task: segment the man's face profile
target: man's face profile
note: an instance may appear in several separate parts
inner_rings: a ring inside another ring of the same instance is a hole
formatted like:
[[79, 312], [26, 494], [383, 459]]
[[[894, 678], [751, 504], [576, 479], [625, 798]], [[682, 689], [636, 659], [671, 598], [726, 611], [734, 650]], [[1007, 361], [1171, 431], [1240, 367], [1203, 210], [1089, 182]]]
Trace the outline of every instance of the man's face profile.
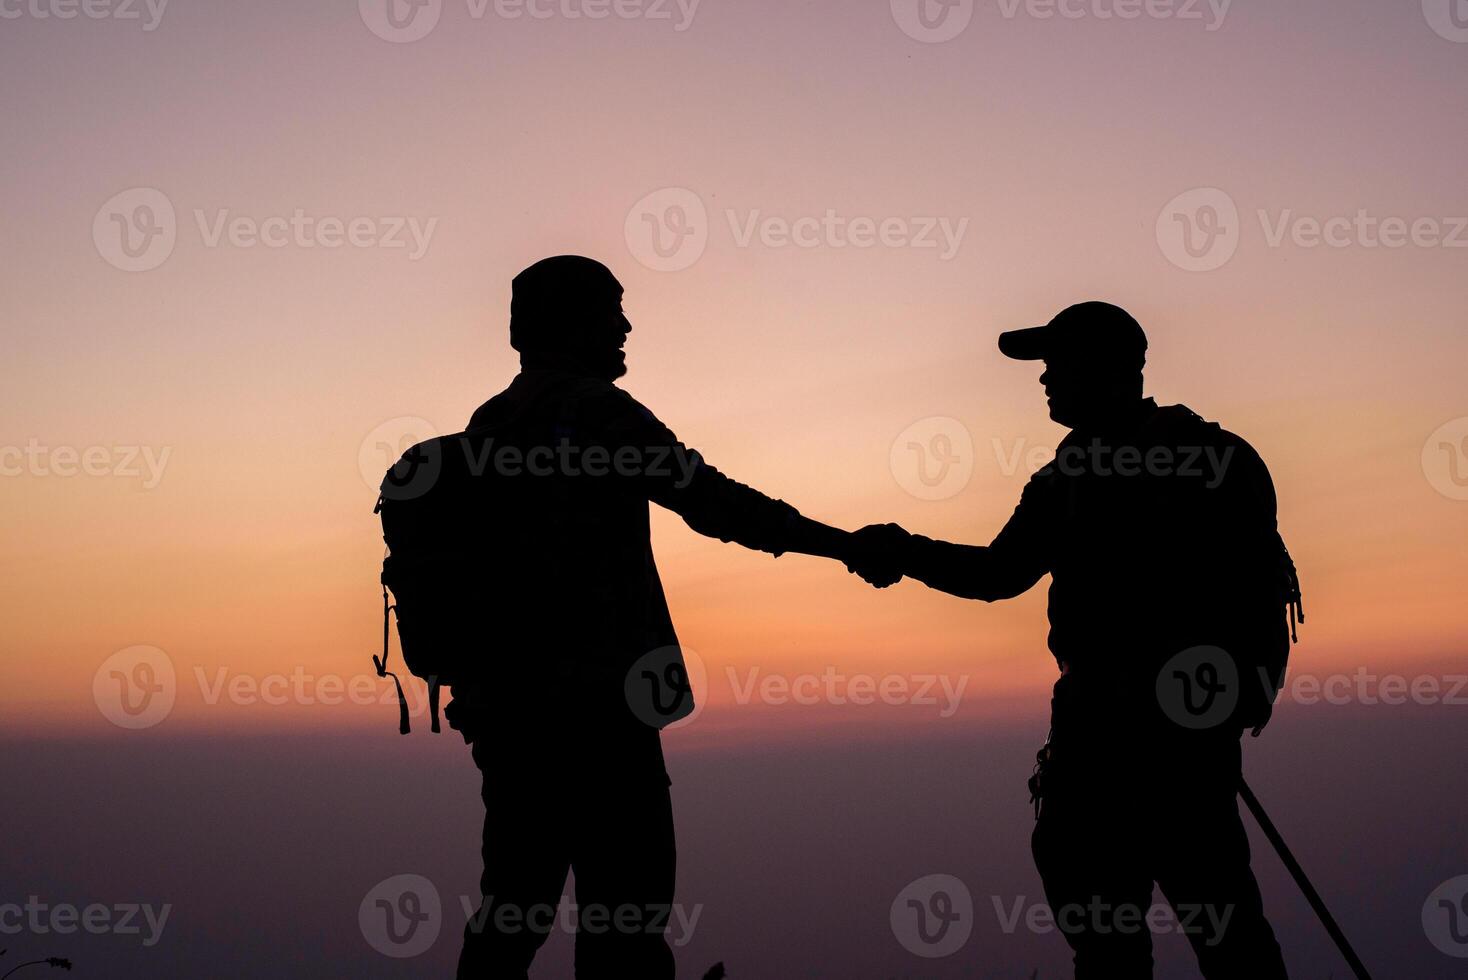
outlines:
[[545, 358], [599, 378], [611, 381], [626, 375], [625, 341], [632, 328], [622, 308], [623, 287], [603, 264], [580, 256], [561, 256], [541, 261], [523, 272], [515, 281], [512, 308], [512, 344], [517, 328], [522, 336], [520, 348], [545, 362]]
[[1045, 360], [1045, 370], [1039, 379], [1045, 390], [1050, 417], [1056, 422], [1073, 429], [1106, 419], [1140, 395], [1133, 391], [1138, 382], [1138, 371], [1136, 367], [1080, 356], [1061, 356]]
[[1059, 358], [1045, 360], [1045, 370], [1039, 379], [1045, 390], [1050, 417], [1058, 423], [1073, 428], [1080, 424], [1088, 416], [1096, 401], [1095, 392], [1089, 389], [1086, 367], [1074, 359]]
[[607, 380], [614, 380], [627, 374], [625, 343], [632, 327], [625, 314], [622, 301], [623, 293], [621, 286], [616, 284], [615, 291], [600, 297], [590, 296], [585, 309], [585, 318], [576, 334], [582, 348], [578, 353], [596, 375]]

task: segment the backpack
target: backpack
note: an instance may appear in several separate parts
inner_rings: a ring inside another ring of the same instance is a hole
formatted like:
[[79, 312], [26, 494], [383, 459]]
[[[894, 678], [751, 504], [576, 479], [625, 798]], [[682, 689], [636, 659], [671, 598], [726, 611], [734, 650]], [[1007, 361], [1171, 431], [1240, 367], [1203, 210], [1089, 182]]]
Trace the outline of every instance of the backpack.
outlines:
[[453, 502], [463, 494], [454, 486], [463, 482], [457, 469], [445, 473], [444, 461], [455, 457], [455, 436], [440, 437], [412, 446], [384, 475], [374, 513], [380, 516], [386, 549], [380, 576], [383, 605], [382, 653], [372, 657], [377, 676], [393, 678], [399, 703], [401, 735], [411, 732], [407, 703], [399, 676], [387, 668], [392, 617], [396, 617], [403, 660], [411, 674], [427, 681], [432, 732], [440, 732], [439, 692], [452, 670], [441, 635], [444, 630], [444, 604], [435, 598], [434, 584], [451, 584], [451, 558], [434, 545], [447, 540], [440, 525], [452, 520]]
[[[563, 407], [540, 419], [542, 409], [569, 394], [563, 383], [534, 390], [494, 424], [430, 439], [410, 447], [384, 475], [374, 513], [380, 516], [387, 552], [382, 564], [383, 652], [372, 657], [378, 677], [392, 677], [398, 693], [400, 734], [410, 733], [409, 712], [400, 679], [387, 669], [392, 619], [396, 620], [403, 661], [410, 673], [426, 682], [432, 732], [440, 732], [440, 688], [457, 684], [491, 688], [502, 710], [535, 703], [540, 687], [527, 682], [523, 651], [535, 644], [534, 624], [555, 621], [554, 597], [564, 572], [546, 538], [555, 531], [525, 516], [543, 511], [546, 500], [565, 496], [554, 480], [526, 479], [492, 465], [496, 446], [551, 445]], [[449, 720], [469, 740], [469, 733], [457, 723], [450, 705]]]
[[[1234, 605], [1230, 619], [1243, 627], [1228, 651], [1213, 647], [1198, 647], [1198, 660], [1190, 665], [1193, 671], [1212, 671], [1215, 685], [1227, 673], [1236, 671], [1238, 691], [1228, 722], [1257, 736], [1268, 723], [1285, 680], [1292, 645], [1298, 643], [1298, 626], [1304, 622], [1303, 600], [1297, 567], [1273, 520], [1269, 528], [1237, 525], [1232, 532], [1252, 540], [1247, 563], [1229, 571], [1233, 586], [1227, 590]], [[1171, 427], [1168, 444], [1217, 446], [1222, 430], [1218, 423], [1206, 420], [1188, 408], [1180, 405], [1161, 408], [1156, 415], [1160, 423]], [[1196, 674], [1190, 680], [1206, 702], [1208, 675]], [[1214, 652], [1222, 653], [1221, 661], [1213, 664]], [[1215, 581], [1213, 587], [1224, 586], [1224, 581]], [[1216, 690], [1226, 690], [1227, 682]]]
[[527, 527], [516, 527], [511, 515], [523, 512], [516, 498], [529, 490], [524, 481], [496, 479], [486, 453], [493, 440], [487, 433], [461, 433], [433, 438], [412, 447], [385, 474], [374, 513], [380, 516], [387, 551], [380, 576], [383, 600], [383, 648], [372, 660], [378, 677], [392, 677], [397, 688], [401, 734], [410, 733], [408, 706], [399, 677], [387, 668], [392, 618], [396, 620], [403, 662], [411, 674], [427, 682], [432, 732], [440, 732], [439, 706], [441, 687], [482, 680], [494, 667], [495, 611], [523, 608], [528, 569], [505, 556], [525, 554]]

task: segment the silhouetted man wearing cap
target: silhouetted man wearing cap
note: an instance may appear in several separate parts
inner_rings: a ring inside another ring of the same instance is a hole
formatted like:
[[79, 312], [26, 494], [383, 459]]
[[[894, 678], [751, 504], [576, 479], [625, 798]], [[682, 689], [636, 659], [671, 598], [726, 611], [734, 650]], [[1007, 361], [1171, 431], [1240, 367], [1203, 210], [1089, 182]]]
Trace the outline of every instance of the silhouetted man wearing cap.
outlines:
[[483, 905], [468, 925], [458, 975], [466, 980], [522, 978], [558, 918], [556, 910], [568, 872], [574, 872], [577, 910], [576, 977], [661, 980], [675, 976], [673, 957], [665, 939], [674, 897], [675, 849], [668, 779], [659, 729], [692, 713], [692, 692], [651, 550], [648, 502], [676, 511], [695, 531], [776, 555], [791, 551], [843, 559], [850, 535], [802, 517], [794, 508], [729, 479], [680, 442], [652, 413], [612, 383], [626, 372], [623, 345], [632, 328], [622, 310], [622, 287], [606, 267], [585, 257], [561, 256], [537, 262], [514, 279], [509, 337], [522, 362], [513, 383], [474, 412], [468, 432], [494, 469], [500, 528], [497, 551], [484, 556], [503, 584], [481, 609], [493, 681], [455, 685], [446, 716], [468, 741], [484, 777]]
[[1242, 731], [1267, 722], [1290, 640], [1283, 614], [1294, 571], [1277, 532], [1275, 491], [1263, 462], [1244, 441], [1181, 406], [1161, 407], [1142, 393], [1147, 338], [1131, 315], [1107, 303], [1086, 303], [1066, 309], [1045, 326], [1004, 333], [998, 345], [1009, 358], [1044, 361], [1043, 383], [1052, 419], [1070, 428], [1053, 461], [1032, 477], [1013, 516], [988, 547], [959, 545], [908, 534], [894, 525], [869, 527], [856, 534], [866, 555], [854, 567], [874, 585], [887, 586], [904, 575], [956, 596], [992, 601], [1018, 596], [1050, 573], [1049, 646], [1062, 670], [1052, 700], [1052, 731], [1031, 784], [1038, 817], [1032, 847], [1052, 911], [1073, 952], [1079, 980], [1130, 980], [1153, 975], [1148, 914], [1155, 882], [1171, 904], [1208, 980], [1274, 980], [1286, 976], [1280, 950], [1265, 917], [1236, 803]]

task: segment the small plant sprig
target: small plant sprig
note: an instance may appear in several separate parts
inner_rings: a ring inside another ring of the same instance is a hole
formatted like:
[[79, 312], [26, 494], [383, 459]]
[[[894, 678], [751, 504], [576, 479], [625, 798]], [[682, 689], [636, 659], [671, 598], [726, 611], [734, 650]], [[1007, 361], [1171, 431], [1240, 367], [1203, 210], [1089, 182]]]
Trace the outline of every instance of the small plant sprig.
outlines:
[[[31, 966], [49, 966], [64, 969], [68, 971], [72, 970], [72, 964], [69, 959], [58, 957], [47, 957], [47, 958], [24, 962], [19, 964], [0, 976], [0, 980], [5, 980], [22, 969]], [[0, 956], [5, 956], [9, 949], [0, 949]]]

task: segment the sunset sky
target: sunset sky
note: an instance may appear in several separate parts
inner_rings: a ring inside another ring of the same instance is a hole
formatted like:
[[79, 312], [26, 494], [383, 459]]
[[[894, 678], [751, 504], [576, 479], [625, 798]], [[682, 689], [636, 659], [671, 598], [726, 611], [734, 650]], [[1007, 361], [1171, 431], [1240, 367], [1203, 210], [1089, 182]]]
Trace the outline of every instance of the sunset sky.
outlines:
[[[632, 3], [601, 19], [595, 0], [430, 1], [411, 41], [375, 0], [135, 3], [127, 16], [57, 18], [54, 0], [0, 0], [3, 167], [0, 567], [6, 695], [0, 733], [25, 739], [146, 738], [113, 725], [99, 701], [111, 656], [141, 645], [166, 654], [177, 698], [159, 733], [393, 733], [391, 704], [320, 704], [345, 689], [388, 691], [370, 674], [381, 631], [375, 481], [406, 441], [456, 429], [518, 369], [507, 335], [510, 278], [539, 257], [570, 252], [601, 258], [624, 282], [632, 332], [624, 387], [724, 472], [846, 529], [889, 520], [933, 537], [987, 544], [1013, 508], [1032, 466], [1064, 433], [1047, 418], [1036, 365], [1004, 360], [994, 345], [1000, 330], [1040, 323], [1077, 300], [1106, 299], [1131, 309], [1150, 335], [1147, 393], [1218, 421], [1257, 447], [1276, 479], [1281, 528], [1302, 571], [1308, 620], [1291, 668], [1299, 674], [1443, 676], [1462, 671], [1468, 518], [1468, 183], [1468, 27], [1457, 28], [1448, 2], [1159, 3], [1171, 15], [1111, 16], [1126, 0], [981, 2], [951, 40], [922, 41], [903, 0], [718, 0]], [[809, 745], [843, 730], [947, 737], [956, 726], [1020, 721], [1041, 735], [1054, 664], [1045, 648], [1045, 584], [1004, 605], [964, 602], [907, 582], [879, 594], [830, 561], [753, 553], [697, 536], [671, 514], [654, 514], [654, 545], [679, 634], [706, 669], [705, 712], [668, 744]], [[962, 707], [741, 704], [736, 680], [830, 672], [964, 683]], [[947, 439], [968, 478], [928, 492], [906, 443]], [[250, 690], [307, 690], [263, 704]]]
[[[542, 255], [577, 251], [604, 259], [624, 281], [634, 329], [626, 387], [726, 472], [842, 527], [890, 520], [931, 535], [986, 542], [1018, 499], [1030, 449], [1056, 444], [1032, 366], [1002, 360], [994, 337], [1085, 298], [1107, 298], [1131, 308], [1151, 334], [1148, 391], [1220, 421], [1260, 449], [1278, 483], [1282, 527], [1304, 573], [1312, 619], [1297, 663], [1308, 670], [1413, 670], [1460, 653], [1464, 503], [1434, 490], [1421, 458], [1430, 433], [1463, 415], [1465, 230], [1450, 220], [1468, 212], [1462, 177], [1468, 48], [1437, 37], [1413, 4], [1235, 5], [1215, 31], [1209, 20], [1044, 18], [982, 4], [964, 33], [942, 44], [907, 38], [884, 5], [706, 3], [683, 31], [673, 19], [509, 19], [449, 2], [433, 32], [409, 44], [381, 40], [350, 5], [175, 3], [159, 21], [12, 19], [0, 26], [7, 138], [4, 445], [107, 449], [119, 475], [62, 477], [28, 466], [4, 479], [6, 662], [29, 676], [13, 687], [4, 725], [95, 724], [91, 676], [114, 651], [140, 643], [166, 651], [182, 681], [172, 725], [341, 725], [344, 714], [205, 703], [196, 675], [362, 675], [375, 641], [380, 540], [362, 470], [382, 470], [388, 454], [363, 442], [406, 416], [452, 432], [516, 370], [506, 335], [509, 278]], [[704, 540], [660, 514], [655, 541], [682, 639], [714, 666], [713, 703], [727, 694], [726, 669], [969, 672], [978, 692], [1039, 697], [1053, 670], [1043, 647], [1043, 587], [1007, 606], [965, 603], [907, 584], [876, 596], [837, 566], [797, 557], [776, 561]], [[99, 255], [93, 220], [112, 196], [139, 186], [161, 192], [176, 210], [176, 246], [157, 269], [125, 273]], [[1236, 254], [1215, 271], [1184, 271], [1159, 245], [1159, 217], [1174, 197], [1216, 187], [1237, 205]], [[972, 441], [970, 482], [937, 501], [909, 495], [888, 454], [900, 432], [933, 417], [958, 420]], [[396, 218], [404, 248], [232, 245], [222, 220], [289, 218], [300, 209], [311, 221]], [[634, 206], [672, 187], [701, 201], [707, 249], [685, 269], [658, 272], [639, 261]], [[900, 222], [936, 247], [783, 244], [763, 223], [827, 216]], [[1295, 221], [1367, 217], [1438, 221], [1444, 244], [1372, 248], [1362, 232], [1346, 247], [1298, 245]]]

